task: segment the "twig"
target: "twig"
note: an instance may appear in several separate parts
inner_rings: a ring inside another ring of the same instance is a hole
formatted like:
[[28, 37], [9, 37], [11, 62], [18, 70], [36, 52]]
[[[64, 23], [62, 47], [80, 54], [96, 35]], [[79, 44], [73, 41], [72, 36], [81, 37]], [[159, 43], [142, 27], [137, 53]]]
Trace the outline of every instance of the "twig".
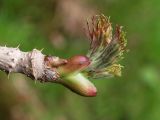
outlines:
[[[60, 77], [57, 71], [56, 70], [57, 65], [59, 66], [66, 63], [67, 61], [54, 56], [47, 56], [41, 53], [42, 52], [34, 48], [32, 51], [28, 52], [24, 52], [20, 51], [18, 47], [16, 48], [2, 47], [0, 45], [0, 69], [5, 72], [9, 75], [12, 72], [18, 73], [22, 73], [34, 80], [37, 80], [41, 82], [56, 82], [59, 78]], [[51, 68], [51, 62], [53, 66], [55, 63], [55, 70], [52, 66]]]

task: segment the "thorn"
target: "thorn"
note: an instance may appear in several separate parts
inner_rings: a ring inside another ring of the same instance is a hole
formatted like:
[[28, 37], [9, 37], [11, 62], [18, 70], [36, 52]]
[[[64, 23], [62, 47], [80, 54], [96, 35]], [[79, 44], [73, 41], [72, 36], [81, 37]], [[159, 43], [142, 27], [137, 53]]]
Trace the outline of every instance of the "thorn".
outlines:
[[39, 51], [41, 52], [45, 49], [43, 48]]
[[37, 84], [37, 79], [35, 79], [35, 84]]
[[20, 47], [20, 43], [19, 45], [15, 48], [19, 48]]
[[7, 74], [7, 78], [9, 79], [11, 71], [10, 73], [10, 70]]

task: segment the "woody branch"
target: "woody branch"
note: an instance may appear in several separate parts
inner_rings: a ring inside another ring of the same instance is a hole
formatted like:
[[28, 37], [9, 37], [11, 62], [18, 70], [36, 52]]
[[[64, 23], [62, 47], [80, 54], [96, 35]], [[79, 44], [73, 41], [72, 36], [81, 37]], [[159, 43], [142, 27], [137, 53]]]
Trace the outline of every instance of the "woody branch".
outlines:
[[[61, 59], [57, 57], [53, 56], [50, 56], [50, 57], [43, 54], [42, 53], [42, 52], [36, 49], [31, 50], [33, 51], [27, 52], [22, 52], [18, 47], [16, 48], [2, 47], [0, 45], [0, 70], [1, 70], [5, 72], [9, 75], [12, 72], [17, 73], [21, 73], [26, 75], [31, 78], [31, 79], [40, 81], [41, 82], [56, 82], [59, 78], [60, 77], [57, 71], [56, 72], [56, 67], [66, 63], [67, 62], [65, 59]], [[51, 66], [50, 62], [51, 64], [52, 62], [52, 68]], [[54, 68], [53, 66], [54, 64]]]

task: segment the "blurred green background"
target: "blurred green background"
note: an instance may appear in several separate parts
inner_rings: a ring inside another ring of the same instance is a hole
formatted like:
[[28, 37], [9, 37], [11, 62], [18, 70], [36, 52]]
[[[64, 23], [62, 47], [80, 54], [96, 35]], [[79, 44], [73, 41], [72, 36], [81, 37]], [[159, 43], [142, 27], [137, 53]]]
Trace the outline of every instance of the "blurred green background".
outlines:
[[87, 50], [89, 47], [89, 42], [85, 34], [85, 20], [95, 14], [102, 13], [107, 16], [111, 16], [111, 20], [114, 26], [117, 24], [124, 26], [125, 31], [127, 31], [128, 47], [131, 51], [125, 55], [125, 59], [121, 61], [124, 66], [122, 77], [111, 78], [107, 79], [92, 80], [98, 89], [98, 97], [88, 98], [77, 95], [60, 85], [48, 83], [44, 84], [35, 82], [23, 75], [19, 74], [11, 74], [9, 80], [4, 72], [0, 72], [0, 120], [160, 120], [160, 32], [160, 0], [0, 0], [0, 46], [17, 47], [20, 43], [20, 49], [24, 51], [30, 51], [34, 48], [40, 49], [44, 48], [43, 53], [46, 54], [59, 56], [63, 58], [67, 58], [76, 54], [86, 54]]

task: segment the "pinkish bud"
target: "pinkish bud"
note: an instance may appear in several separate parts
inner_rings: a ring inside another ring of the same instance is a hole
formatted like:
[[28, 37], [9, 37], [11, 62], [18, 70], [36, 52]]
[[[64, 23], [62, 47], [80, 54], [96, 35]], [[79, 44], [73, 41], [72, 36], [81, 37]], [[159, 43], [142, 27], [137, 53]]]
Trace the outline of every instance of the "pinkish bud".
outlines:
[[67, 60], [67, 64], [63, 65], [58, 68], [58, 72], [61, 74], [68, 74], [76, 72], [79, 72], [85, 69], [90, 63], [90, 61], [88, 57], [80, 55], [75, 55], [77, 56], [74, 56]]

